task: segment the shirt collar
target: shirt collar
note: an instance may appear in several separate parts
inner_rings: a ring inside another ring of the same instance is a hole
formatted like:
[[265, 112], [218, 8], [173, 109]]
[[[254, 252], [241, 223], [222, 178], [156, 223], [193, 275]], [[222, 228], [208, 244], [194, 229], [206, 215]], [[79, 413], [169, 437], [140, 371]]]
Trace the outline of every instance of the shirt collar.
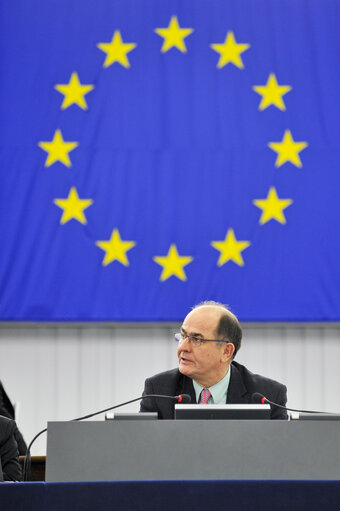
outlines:
[[[231, 372], [230, 365], [226, 374], [219, 382], [212, 386], [208, 387], [211, 394], [208, 403], [211, 404], [226, 404], [227, 395], [230, 379]], [[192, 380], [195, 392], [196, 398], [196, 403], [198, 403], [202, 389], [205, 388], [198, 384], [196, 381]]]

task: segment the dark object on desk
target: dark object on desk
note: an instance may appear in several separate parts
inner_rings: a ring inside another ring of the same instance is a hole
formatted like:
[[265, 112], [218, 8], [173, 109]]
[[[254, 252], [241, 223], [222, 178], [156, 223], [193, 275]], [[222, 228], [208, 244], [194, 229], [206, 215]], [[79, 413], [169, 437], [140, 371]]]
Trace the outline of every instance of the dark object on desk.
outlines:
[[[13, 406], [0, 380], [0, 415], [15, 420], [15, 411]], [[23, 437], [21, 433], [16, 426], [15, 434], [15, 438], [18, 445], [18, 450], [20, 455], [26, 454], [27, 446]]]
[[[31, 456], [31, 464], [30, 477], [29, 481], [45, 481], [46, 461], [46, 456]], [[24, 467], [25, 456], [19, 456], [19, 461], [21, 466], [22, 472]]]
[[208, 405], [203, 405], [198, 404], [194, 405], [175, 405], [175, 420], [270, 420], [270, 405], [246, 404], [230, 404], [216, 405], [212, 404]]

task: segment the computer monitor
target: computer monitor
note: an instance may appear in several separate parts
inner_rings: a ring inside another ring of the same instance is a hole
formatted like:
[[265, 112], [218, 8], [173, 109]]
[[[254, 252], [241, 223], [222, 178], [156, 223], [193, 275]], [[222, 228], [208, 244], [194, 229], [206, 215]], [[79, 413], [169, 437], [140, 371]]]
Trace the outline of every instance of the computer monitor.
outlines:
[[293, 420], [302, 420], [307, 421], [305, 420], [320, 421], [340, 421], [340, 414], [338, 413], [325, 413], [319, 412], [321, 413], [313, 412], [291, 412], [290, 415], [290, 419]]
[[105, 420], [139, 420], [137, 421], [144, 420], [158, 420], [158, 413], [156, 412], [150, 412], [128, 413], [119, 413], [109, 412], [105, 414]]
[[270, 419], [270, 405], [266, 404], [224, 404], [220, 405], [208, 404], [203, 405], [199, 404], [175, 404], [175, 420], [238, 420], [242, 419], [249, 420], [263, 420]]

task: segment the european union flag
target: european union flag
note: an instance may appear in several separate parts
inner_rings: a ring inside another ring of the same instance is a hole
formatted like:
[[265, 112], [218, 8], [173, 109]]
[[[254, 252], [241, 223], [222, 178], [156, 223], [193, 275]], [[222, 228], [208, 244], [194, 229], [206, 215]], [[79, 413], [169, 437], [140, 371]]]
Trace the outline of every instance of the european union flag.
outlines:
[[339, 199], [340, 7], [338, 0], [275, 0], [185, 0], [51, 0], [9, 1], [0, 4], [0, 46], [1, 58], [0, 99], [1, 130], [0, 135], [1, 184], [0, 319], [5, 320], [76, 320], [147, 321], [180, 320], [192, 305], [208, 298], [229, 304], [242, 321], [340, 321], [340, 203]]

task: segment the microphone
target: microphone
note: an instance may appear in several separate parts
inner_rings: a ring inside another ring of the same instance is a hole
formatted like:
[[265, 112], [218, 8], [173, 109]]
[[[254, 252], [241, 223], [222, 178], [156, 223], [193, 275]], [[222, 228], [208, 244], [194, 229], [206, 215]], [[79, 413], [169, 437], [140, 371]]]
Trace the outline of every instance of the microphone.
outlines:
[[175, 398], [178, 398], [178, 403], [186, 404], [191, 403], [191, 396], [188, 394], [181, 394], [183, 395], [175, 396]]
[[265, 404], [266, 400], [265, 396], [257, 392], [255, 392], [254, 394], [253, 392], [251, 399], [253, 403], [258, 404]]
[[314, 411], [306, 410], [302, 410], [290, 408], [271, 401], [264, 396], [263, 394], [256, 392], [254, 393], [253, 393], [251, 398], [253, 403], [263, 404], [268, 403], [269, 405], [278, 407], [285, 410], [296, 412], [307, 413], [318, 414], [322, 415], [323, 414], [328, 415], [328, 412]]
[[[70, 420], [70, 422], [84, 420], [106, 412], [146, 398], [156, 398], [169, 399], [174, 401], [178, 403], [191, 403], [191, 396], [188, 394], [181, 394], [176, 396], [172, 396], [156, 394], [148, 394], [113, 406], [87, 415]], [[38, 437], [43, 433], [47, 431], [46, 427], [35, 436], [29, 445], [27, 449], [24, 463], [23, 478], [24, 481], [29, 481], [30, 479], [31, 457], [30, 450], [33, 444]]]

